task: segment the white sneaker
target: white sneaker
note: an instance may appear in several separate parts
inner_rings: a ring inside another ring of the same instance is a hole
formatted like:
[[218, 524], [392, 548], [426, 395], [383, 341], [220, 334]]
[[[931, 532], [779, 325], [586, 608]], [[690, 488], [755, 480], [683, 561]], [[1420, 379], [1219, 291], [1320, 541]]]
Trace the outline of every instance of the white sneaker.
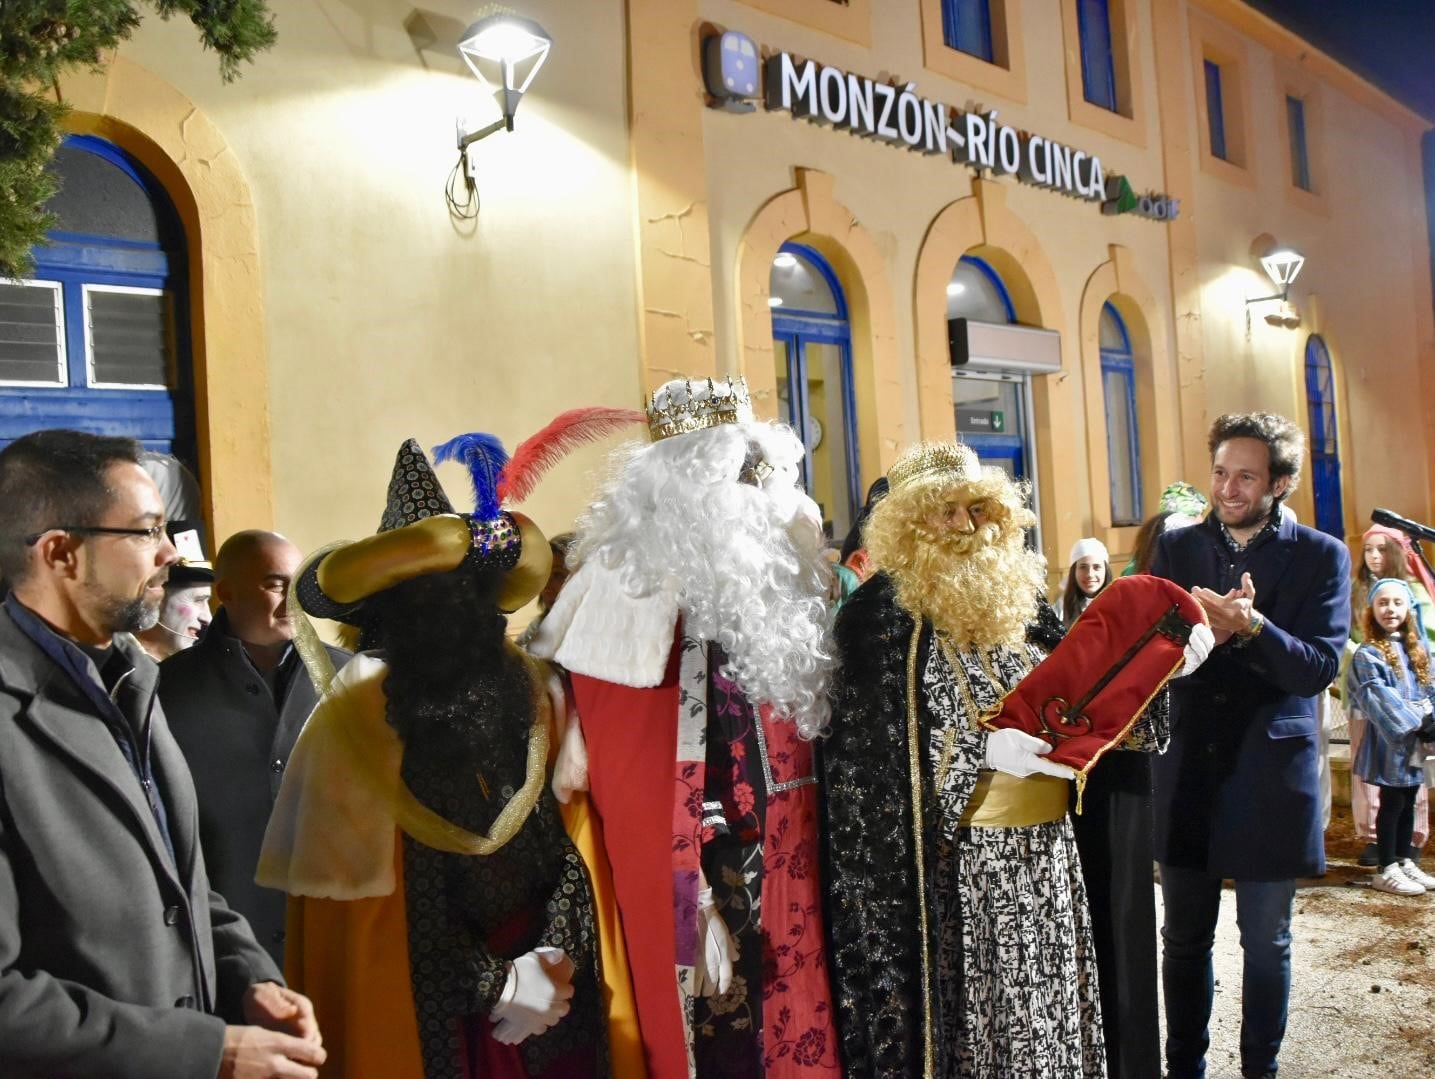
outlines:
[[1372, 877], [1371, 888], [1386, 893], [1404, 896], [1417, 896], [1426, 894], [1424, 887], [1406, 876], [1398, 863], [1390, 863]]
[[1399, 867], [1406, 877], [1415, 883], [1421, 886], [1427, 891], [1435, 891], [1435, 876], [1425, 873], [1418, 864], [1411, 859], [1407, 858], [1400, 862]]

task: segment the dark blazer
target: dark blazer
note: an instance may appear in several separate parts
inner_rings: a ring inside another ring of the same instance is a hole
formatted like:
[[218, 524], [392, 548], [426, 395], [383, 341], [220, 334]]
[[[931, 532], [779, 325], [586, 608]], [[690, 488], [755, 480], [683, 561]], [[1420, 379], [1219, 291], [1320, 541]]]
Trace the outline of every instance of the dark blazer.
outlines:
[[[1318, 773], [1318, 722], [1315, 699], [1335, 678], [1349, 623], [1349, 555], [1341, 542], [1286, 518], [1273, 536], [1252, 548], [1247, 565], [1256, 592], [1255, 607], [1265, 618], [1264, 629], [1246, 647], [1224, 644], [1190, 677], [1172, 681], [1172, 740], [1168, 754], [1155, 760], [1154, 800], [1157, 859], [1176, 866], [1203, 870], [1213, 876], [1250, 880], [1281, 880], [1324, 873], [1325, 865]], [[1213, 515], [1203, 523], [1162, 536], [1150, 571], [1188, 588], [1199, 585], [1225, 592], [1232, 559]]]
[[126, 634], [115, 640], [135, 668], [128, 690], [132, 714], [148, 721], [151, 763], [165, 806], [175, 857], [170, 855], [136, 775], [94, 703], [0, 608], [0, 1075], [15, 1077], [74, 1075], [174, 1079], [214, 1075], [219, 1068], [225, 1020], [238, 1021], [243, 991], [256, 981], [281, 979], [275, 965], [255, 941], [246, 922], [210, 890], [197, 838], [198, 818], [190, 775], [154, 695], [158, 668]]
[[[199, 803], [200, 838], [213, 886], [251, 923], [256, 937], [282, 967], [286, 901], [284, 893], [256, 885], [254, 878], [264, 835], [292, 748], [317, 701], [317, 693], [298, 655], [280, 708], [229, 628], [223, 609], [197, 644], [166, 659], [161, 665], [160, 696], [173, 733], [190, 767]], [[326, 646], [336, 669], [348, 662], [350, 652]]]

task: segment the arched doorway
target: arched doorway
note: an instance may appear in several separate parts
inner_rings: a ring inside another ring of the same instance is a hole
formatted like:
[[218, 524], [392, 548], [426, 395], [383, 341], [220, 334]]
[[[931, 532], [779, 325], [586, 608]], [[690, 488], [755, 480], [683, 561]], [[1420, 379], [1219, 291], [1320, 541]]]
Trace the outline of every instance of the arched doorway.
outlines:
[[1320, 335], [1312, 335], [1308, 340], [1305, 355], [1305, 381], [1310, 433], [1310, 470], [1317, 528], [1337, 538], [1345, 538], [1339, 454], [1335, 383], [1330, 352]]
[[1140, 429], [1134, 349], [1125, 322], [1111, 301], [1102, 306], [1098, 326], [1103, 400], [1106, 419], [1111, 524], [1115, 526], [1139, 525], [1144, 517], [1140, 449]]
[[28, 280], [0, 282], [0, 445], [37, 429], [57, 426], [135, 438], [148, 450], [174, 455], [197, 471], [185, 232], [164, 187], [138, 162], [108, 140], [86, 134], [66, 137], [51, 164], [63, 186], [47, 207], [59, 218], [46, 246], [35, 249], [36, 270]]
[[790, 242], [784, 243], [772, 262], [769, 298], [771, 312], [779, 418], [790, 424], [806, 446], [804, 481], [808, 492], [823, 510], [824, 526], [831, 536], [844, 536], [851, 526], [859, 500], [860, 477], [849, 314], [841, 283], [831, 266], [812, 246]]
[[1018, 322], [1016, 308], [1005, 280], [989, 260], [969, 252], [959, 259], [946, 286], [947, 315], [952, 356], [952, 388], [957, 436], [974, 448], [983, 463], [1000, 467], [1015, 479], [1035, 484], [1035, 448], [1033, 439], [1030, 374], [1004, 361], [1001, 347], [992, 347], [992, 336], [984, 331], [991, 327], [1015, 327]]

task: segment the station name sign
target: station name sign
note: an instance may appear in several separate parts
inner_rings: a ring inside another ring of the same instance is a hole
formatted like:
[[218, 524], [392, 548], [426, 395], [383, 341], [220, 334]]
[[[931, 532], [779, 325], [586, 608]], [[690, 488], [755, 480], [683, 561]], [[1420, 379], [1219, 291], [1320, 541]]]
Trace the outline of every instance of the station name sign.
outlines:
[[[1108, 178], [1097, 155], [999, 122], [997, 112], [964, 112], [918, 95], [916, 84], [895, 85], [780, 51], [761, 61], [756, 44], [746, 35], [730, 30], [706, 40], [703, 57], [704, 82], [715, 106], [732, 111], [754, 111], [754, 101], [761, 99], [769, 111], [786, 111], [794, 117], [925, 154], [948, 156], [954, 163], [999, 175], [1014, 175], [1019, 181], [1085, 201], [1101, 203], [1106, 214], [1132, 212], [1158, 220], [1172, 220], [1180, 210], [1178, 202], [1160, 194], [1134, 197], [1126, 178]], [[1117, 191], [1107, 179], [1120, 179]]]

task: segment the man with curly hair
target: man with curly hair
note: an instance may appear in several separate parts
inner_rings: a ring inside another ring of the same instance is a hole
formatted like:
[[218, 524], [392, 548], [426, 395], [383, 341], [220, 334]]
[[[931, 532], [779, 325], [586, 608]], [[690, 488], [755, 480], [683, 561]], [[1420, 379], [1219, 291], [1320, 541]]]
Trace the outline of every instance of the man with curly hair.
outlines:
[[1317, 698], [1335, 678], [1349, 625], [1349, 556], [1343, 544], [1280, 513], [1282, 504], [1299, 483], [1305, 437], [1289, 419], [1262, 412], [1218, 417], [1210, 430], [1211, 512], [1202, 523], [1162, 536], [1150, 572], [1190, 589], [1206, 611], [1218, 644], [1208, 664], [1172, 689], [1172, 748], [1155, 764], [1155, 837], [1164, 899], [1163, 968], [1168, 1074], [1175, 1079], [1204, 1076], [1213, 998], [1212, 950], [1223, 879], [1234, 879], [1244, 961], [1241, 1046], [1243, 1076], [1274, 1076], [1286, 1022], [1290, 987], [1291, 911], [1296, 878], [1323, 874], [1325, 867], [1319, 781]]
[[[981, 467], [973, 450], [961, 443], [925, 443], [908, 450], [889, 472], [890, 494], [872, 511], [863, 536], [877, 573], [849, 599], [836, 620], [839, 665], [829, 739], [823, 744], [834, 995], [847, 1074], [1079, 1079], [1107, 1074], [1090, 918], [1068, 807], [1073, 769], [1044, 759], [1051, 746], [1021, 729], [987, 730], [982, 723], [1061, 640], [1062, 626], [1045, 599], [1045, 560], [1025, 545], [1025, 529], [1036, 522], [1019, 485], [998, 469]], [[1154, 705], [1132, 728], [1127, 747], [1154, 750], [1164, 735], [1164, 709]]]

